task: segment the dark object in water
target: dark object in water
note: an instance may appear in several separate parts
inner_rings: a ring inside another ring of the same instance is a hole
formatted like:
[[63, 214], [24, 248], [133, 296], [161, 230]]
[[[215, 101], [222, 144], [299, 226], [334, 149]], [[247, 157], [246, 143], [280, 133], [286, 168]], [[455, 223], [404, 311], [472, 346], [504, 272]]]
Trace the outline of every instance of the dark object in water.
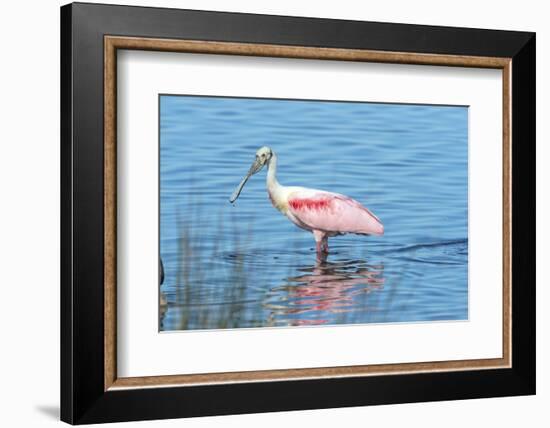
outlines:
[[159, 258], [159, 286], [163, 284], [164, 280], [164, 270], [163, 263], [161, 258]]

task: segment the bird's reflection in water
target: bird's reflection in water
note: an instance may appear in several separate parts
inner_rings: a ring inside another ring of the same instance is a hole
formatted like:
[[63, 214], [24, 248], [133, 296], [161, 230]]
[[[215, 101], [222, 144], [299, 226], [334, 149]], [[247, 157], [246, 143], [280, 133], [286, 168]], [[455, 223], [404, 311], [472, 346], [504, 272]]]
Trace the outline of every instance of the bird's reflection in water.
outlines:
[[273, 288], [267, 302], [263, 305], [271, 311], [269, 325], [278, 326], [284, 325], [291, 326], [333, 324], [337, 318], [345, 319], [354, 312], [368, 310], [369, 301], [365, 296], [374, 291], [381, 290], [384, 284], [383, 265], [372, 265], [363, 260], [351, 260], [332, 262], [324, 260], [318, 260], [316, 265], [303, 267], [298, 269], [300, 275], [292, 276], [286, 279], [287, 284]]

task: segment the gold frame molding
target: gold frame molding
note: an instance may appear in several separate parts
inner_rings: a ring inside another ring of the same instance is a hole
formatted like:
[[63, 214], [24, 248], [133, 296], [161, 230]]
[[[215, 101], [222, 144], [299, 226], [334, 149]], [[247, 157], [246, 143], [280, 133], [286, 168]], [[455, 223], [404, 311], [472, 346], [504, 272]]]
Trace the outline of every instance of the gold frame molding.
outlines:
[[[511, 367], [511, 182], [511, 58], [447, 55], [291, 46], [128, 37], [104, 36], [104, 390], [131, 388], [176, 386], [189, 386], [205, 384], [291, 380], [314, 378], [356, 377], [374, 375], [504, 368]], [[468, 67], [501, 69], [503, 85], [503, 240], [503, 347], [502, 358], [393, 364], [234, 372], [121, 378], [117, 377], [116, 358], [116, 235], [116, 190], [117, 186], [116, 111], [117, 49], [272, 57], [408, 64]]]

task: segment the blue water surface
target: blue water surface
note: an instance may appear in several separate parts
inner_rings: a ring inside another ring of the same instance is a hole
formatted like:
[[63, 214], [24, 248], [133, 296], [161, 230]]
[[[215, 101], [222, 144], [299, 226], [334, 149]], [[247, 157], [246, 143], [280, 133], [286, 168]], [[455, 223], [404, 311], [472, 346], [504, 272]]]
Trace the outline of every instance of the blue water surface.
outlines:
[[[160, 330], [212, 329], [401, 322], [464, 320], [468, 318], [468, 107], [160, 95], [160, 253], [166, 277], [161, 287]], [[329, 239], [330, 254], [325, 262], [316, 261], [314, 236], [298, 228], [271, 206], [265, 187], [265, 169], [251, 178], [234, 206], [227, 200], [247, 171], [259, 146], [270, 146], [278, 155], [278, 178], [281, 184], [316, 188], [346, 194], [368, 207], [384, 224], [385, 234], [381, 237], [346, 235]]]

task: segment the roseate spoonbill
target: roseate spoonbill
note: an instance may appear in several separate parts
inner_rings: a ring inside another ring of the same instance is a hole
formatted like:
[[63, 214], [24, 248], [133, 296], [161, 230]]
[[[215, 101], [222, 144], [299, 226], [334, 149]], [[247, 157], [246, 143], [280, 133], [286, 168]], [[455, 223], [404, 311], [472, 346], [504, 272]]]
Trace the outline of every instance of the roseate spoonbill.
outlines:
[[349, 233], [364, 235], [380, 235], [384, 234], [384, 228], [380, 220], [369, 210], [354, 199], [340, 194], [319, 190], [301, 187], [281, 185], [276, 179], [277, 161], [277, 156], [271, 148], [264, 146], [257, 150], [255, 159], [248, 172], [229, 199], [232, 204], [239, 196], [244, 186], [250, 177], [260, 171], [266, 163], [268, 168], [266, 181], [268, 194], [273, 206], [297, 226], [313, 233], [316, 244], [317, 257], [322, 258], [328, 254], [328, 237]]

